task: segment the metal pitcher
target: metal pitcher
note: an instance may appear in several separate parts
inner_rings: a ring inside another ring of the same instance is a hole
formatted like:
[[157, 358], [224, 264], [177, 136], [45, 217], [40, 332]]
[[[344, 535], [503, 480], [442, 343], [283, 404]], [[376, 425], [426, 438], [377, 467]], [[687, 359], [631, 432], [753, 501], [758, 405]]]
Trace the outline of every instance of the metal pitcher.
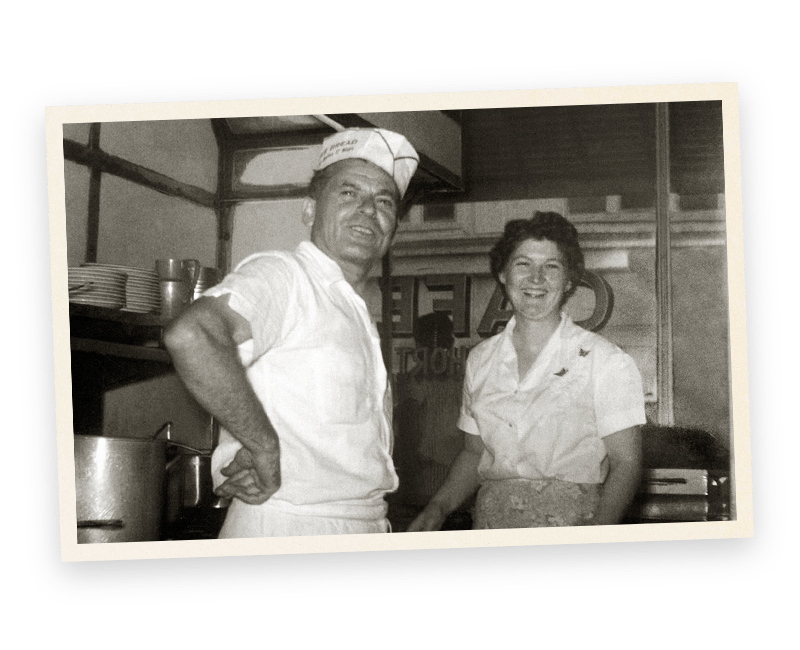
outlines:
[[199, 261], [194, 259], [177, 259], [172, 258], [156, 260], [156, 268], [160, 281], [161, 305], [161, 315], [163, 320], [170, 320], [178, 316], [194, 298], [194, 293], [202, 267]]

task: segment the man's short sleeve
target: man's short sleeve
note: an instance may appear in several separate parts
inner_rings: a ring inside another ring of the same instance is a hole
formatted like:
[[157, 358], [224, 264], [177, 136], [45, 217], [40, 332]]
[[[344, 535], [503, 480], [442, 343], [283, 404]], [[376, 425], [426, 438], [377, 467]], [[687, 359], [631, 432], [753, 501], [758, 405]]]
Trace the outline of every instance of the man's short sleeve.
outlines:
[[289, 260], [279, 254], [258, 254], [245, 260], [219, 284], [204, 292], [203, 296], [215, 297], [229, 295], [228, 306], [249, 322], [253, 338], [253, 359], [257, 358], [272, 347], [284, 336], [287, 330], [287, 318], [293, 298], [296, 294], [296, 278]]
[[617, 349], [601, 361], [600, 366], [596, 369], [594, 385], [595, 395], [595, 414], [598, 436], [603, 437], [634, 426], [645, 424], [644, 395], [640, 373], [633, 359], [621, 350]]

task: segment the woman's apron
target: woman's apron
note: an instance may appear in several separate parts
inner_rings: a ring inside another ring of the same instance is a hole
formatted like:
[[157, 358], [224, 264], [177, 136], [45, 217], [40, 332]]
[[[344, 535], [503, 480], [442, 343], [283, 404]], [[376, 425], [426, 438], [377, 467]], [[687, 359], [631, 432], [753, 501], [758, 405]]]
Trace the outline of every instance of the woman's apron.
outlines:
[[477, 495], [473, 517], [473, 529], [491, 529], [578, 526], [590, 524], [599, 503], [601, 485], [572, 483], [555, 479], [537, 480], [519, 479], [485, 480]]

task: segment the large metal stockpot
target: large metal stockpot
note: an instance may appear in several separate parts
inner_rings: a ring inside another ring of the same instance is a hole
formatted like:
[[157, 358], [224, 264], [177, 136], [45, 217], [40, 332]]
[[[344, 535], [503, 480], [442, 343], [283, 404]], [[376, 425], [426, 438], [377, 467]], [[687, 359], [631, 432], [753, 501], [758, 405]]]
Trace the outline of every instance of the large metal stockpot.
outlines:
[[164, 508], [166, 467], [166, 440], [84, 435], [74, 435], [76, 481], [77, 531], [78, 543], [124, 542], [137, 541], [159, 541]]

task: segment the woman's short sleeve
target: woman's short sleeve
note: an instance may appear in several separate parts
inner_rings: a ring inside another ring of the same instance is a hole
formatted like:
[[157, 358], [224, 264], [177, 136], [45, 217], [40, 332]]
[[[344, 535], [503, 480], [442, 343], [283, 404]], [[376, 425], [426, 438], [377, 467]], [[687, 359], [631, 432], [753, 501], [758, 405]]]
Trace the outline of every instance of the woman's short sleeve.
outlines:
[[645, 424], [644, 395], [641, 376], [633, 359], [622, 350], [616, 349], [600, 362], [595, 369], [594, 385], [595, 395], [595, 414], [598, 436], [603, 437], [634, 426]]
[[473, 435], [479, 435], [479, 430], [472, 411], [473, 395], [473, 381], [475, 360], [477, 355], [473, 354], [467, 358], [465, 375], [463, 380], [462, 397], [457, 426], [460, 430]]

